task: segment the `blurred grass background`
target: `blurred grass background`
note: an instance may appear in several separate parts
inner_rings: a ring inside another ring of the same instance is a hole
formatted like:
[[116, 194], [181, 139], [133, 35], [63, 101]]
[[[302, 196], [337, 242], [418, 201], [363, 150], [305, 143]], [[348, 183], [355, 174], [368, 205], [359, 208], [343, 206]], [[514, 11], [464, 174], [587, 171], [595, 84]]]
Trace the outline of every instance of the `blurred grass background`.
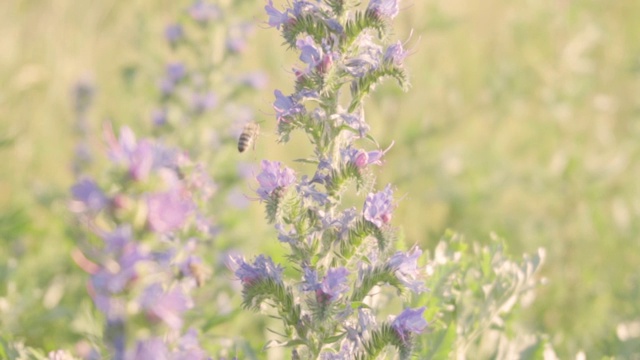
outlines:
[[[550, 256], [543, 272], [548, 282], [518, 321], [533, 331], [549, 333], [560, 355], [574, 354], [581, 349], [594, 356], [637, 352], [615, 334], [621, 322], [640, 321], [640, 223], [640, 120], [640, 2], [632, 0], [482, 1], [428, 0], [402, 2], [402, 13], [395, 21], [396, 37], [406, 42], [412, 53], [405, 63], [411, 74], [413, 88], [405, 95], [391, 83], [382, 85], [368, 101], [367, 116], [374, 136], [383, 148], [396, 141], [379, 173], [379, 186], [393, 182], [401, 199], [393, 223], [401, 227], [405, 241], [431, 248], [449, 227], [479, 241], [493, 231], [506, 239], [514, 256], [545, 246]], [[107, 118], [136, 128], [148, 120], [152, 106], [151, 95], [168, 53], [162, 39], [163, 28], [187, 3], [143, 0], [86, 2], [77, 0], [4, 0], [0, 4], [0, 175], [0, 334], [12, 334], [34, 346], [53, 349], [78, 340], [88, 325], [73, 321], [86, 294], [82, 285], [85, 277], [69, 259], [73, 238], [68, 234], [65, 196], [72, 181], [71, 162], [74, 143], [71, 89], [78, 80], [89, 77], [97, 87], [96, 103], [92, 109], [92, 131], [97, 160], [101, 161], [99, 125]], [[245, 15], [259, 24], [239, 71], [267, 70], [272, 83], [247, 102], [255, 105], [265, 133], [251, 157], [286, 160], [302, 156], [290, 150], [303, 142], [302, 137], [284, 146], [276, 144], [271, 106], [274, 87], [291, 92], [295, 54], [285, 52], [276, 30], [266, 28], [262, 2], [256, 2], [254, 12]], [[260, 203], [250, 205], [256, 227], [266, 231]], [[277, 252], [277, 243], [260, 245]]]

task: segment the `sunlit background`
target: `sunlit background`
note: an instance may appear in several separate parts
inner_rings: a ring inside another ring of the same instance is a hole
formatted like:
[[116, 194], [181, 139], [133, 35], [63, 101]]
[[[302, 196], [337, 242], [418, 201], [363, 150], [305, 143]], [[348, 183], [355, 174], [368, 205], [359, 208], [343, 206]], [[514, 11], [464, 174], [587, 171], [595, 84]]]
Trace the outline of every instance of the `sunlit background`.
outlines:
[[[394, 35], [411, 51], [406, 63], [413, 85], [407, 94], [386, 83], [369, 99], [366, 114], [374, 135], [384, 149], [395, 142], [377, 173], [380, 184], [393, 183], [400, 201], [393, 220], [404, 242], [432, 249], [447, 228], [480, 242], [488, 241], [492, 232], [507, 240], [509, 253], [517, 257], [546, 247], [549, 258], [542, 272], [547, 284], [537, 290], [534, 302], [518, 311], [515, 323], [531, 332], [546, 333], [562, 359], [582, 351], [591, 356], [639, 354], [640, 349], [640, 108], [640, 2], [595, 0], [513, 1], [403, 0]], [[47, 350], [71, 346], [94, 328], [79, 319], [79, 312], [91, 312], [91, 303], [83, 286], [87, 276], [70, 259], [75, 240], [69, 235], [68, 190], [73, 181], [71, 166], [75, 141], [72, 90], [77, 81], [88, 81], [96, 87], [96, 99], [90, 111], [92, 146], [98, 164], [105, 161], [100, 126], [106, 121], [141, 129], [149, 126], [158, 77], [169, 54], [162, 40], [164, 26], [184, 8], [186, 1], [152, 1], [6, 0], [0, 2], [0, 290], [0, 333]], [[276, 30], [267, 27], [262, 1], [246, 1], [246, 13], [235, 15], [256, 23], [237, 71], [265, 71], [270, 78], [267, 87], [241, 100], [254, 108], [263, 130], [255, 151], [244, 154], [242, 160], [256, 163], [265, 158], [287, 162], [306, 155], [302, 135], [288, 144], [277, 144], [272, 104], [274, 88], [291, 92], [295, 54], [286, 51]], [[237, 247], [255, 255], [264, 250], [276, 256], [282, 249], [262, 215], [262, 204], [253, 201], [248, 209], [252, 220]], [[249, 182], [244, 188], [248, 195], [257, 186]]]

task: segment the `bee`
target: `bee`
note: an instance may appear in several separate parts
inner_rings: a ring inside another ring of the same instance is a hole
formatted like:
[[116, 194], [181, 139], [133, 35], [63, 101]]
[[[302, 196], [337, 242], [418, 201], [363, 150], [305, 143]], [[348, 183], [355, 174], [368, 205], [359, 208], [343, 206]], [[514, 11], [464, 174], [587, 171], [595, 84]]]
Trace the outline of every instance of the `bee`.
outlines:
[[245, 125], [243, 130], [239, 138], [238, 143], [238, 151], [241, 153], [245, 151], [250, 147], [253, 147], [255, 150], [255, 142], [259, 134], [259, 130], [260, 128], [258, 124], [254, 122], [250, 122]]
[[195, 280], [198, 287], [202, 287], [205, 282], [205, 281], [208, 276], [208, 271], [201, 263], [197, 262], [193, 262], [189, 263], [189, 270], [191, 273], [191, 275]]

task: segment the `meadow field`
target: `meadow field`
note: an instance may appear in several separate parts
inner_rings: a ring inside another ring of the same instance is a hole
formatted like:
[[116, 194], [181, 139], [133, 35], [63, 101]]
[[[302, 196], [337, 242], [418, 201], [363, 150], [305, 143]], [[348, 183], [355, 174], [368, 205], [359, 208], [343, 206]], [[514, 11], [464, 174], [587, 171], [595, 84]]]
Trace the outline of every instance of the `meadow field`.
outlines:
[[[382, 165], [373, 169], [379, 190], [392, 183], [397, 204], [391, 224], [397, 229], [398, 249], [408, 249], [416, 243], [432, 258], [441, 239], [456, 239], [495, 250], [499, 241], [501, 255], [518, 262], [542, 248], [547, 257], [535, 278], [538, 284], [503, 319], [506, 337], [536, 336], [562, 360], [584, 355], [588, 358], [640, 359], [640, 62], [640, 2], [632, 0], [534, 1], [402, 0], [390, 40], [402, 42], [409, 53], [404, 63], [411, 85], [406, 93], [391, 81], [380, 84], [365, 102], [366, 121], [381, 149], [391, 146]], [[143, 0], [121, 1], [37, 0], [0, 0], [0, 255], [0, 358], [11, 358], [19, 346], [31, 348], [33, 358], [61, 348], [80, 356], [84, 348], [99, 347], [105, 320], [95, 308], [86, 286], [88, 276], [73, 255], [83, 235], [70, 207], [70, 189], [77, 180], [78, 142], [90, 156], [83, 164], [83, 171], [95, 178], [110, 176], [103, 132], [104, 123], [130, 127], [140, 137], [160, 136], [151, 121], [160, 98], [158, 84], [167, 63], [185, 54], [173, 51], [164, 40], [167, 24], [183, 18], [192, 1]], [[312, 151], [303, 134], [294, 132], [289, 143], [278, 143], [273, 105], [275, 88], [291, 93], [298, 56], [267, 23], [266, 0], [211, 0], [224, 9], [224, 24], [241, 24], [242, 42], [224, 68], [212, 70], [214, 84], [261, 73], [259, 84], [233, 94], [221, 87], [221, 110], [200, 118], [196, 131], [176, 126], [160, 134], [180, 145], [200, 143], [191, 150], [211, 166], [207, 170], [238, 187], [220, 187], [225, 196], [213, 200], [221, 232], [201, 256], [212, 264], [213, 279], [232, 280], [235, 275], [223, 265], [222, 254], [237, 251], [249, 257], [264, 253], [282, 262], [287, 251], [265, 218], [263, 202], [253, 201], [261, 159], [279, 160], [303, 174], [308, 165], [294, 162]], [[243, 295], [237, 285], [218, 285], [225, 290], [202, 288], [196, 296], [204, 305], [185, 320], [200, 327], [200, 344], [230, 340], [235, 348], [226, 356], [257, 359], [289, 358], [289, 353], [260, 349], [270, 338], [271, 318], [240, 309]], [[239, 155], [235, 139], [244, 115], [252, 117], [262, 127], [255, 147]], [[85, 86], [92, 99], [78, 129], [78, 86]], [[222, 24], [210, 38], [204, 56], [220, 57], [215, 46]], [[434, 334], [447, 329], [428, 309], [426, 317]], [[436, 290], [411, 300], [415, 306], [430, 305]], [[463, 354], [444, 351], [428, 358], [465, 358]], [[200, 139], [214, 130], [224, 134], [217, 141]], [[235, 171], [247, 171], [251, 176], [236, 178]], [[415, 357], [427, 359], [428, 349]], [[542, 350], [529, 358], [542, 358]]]

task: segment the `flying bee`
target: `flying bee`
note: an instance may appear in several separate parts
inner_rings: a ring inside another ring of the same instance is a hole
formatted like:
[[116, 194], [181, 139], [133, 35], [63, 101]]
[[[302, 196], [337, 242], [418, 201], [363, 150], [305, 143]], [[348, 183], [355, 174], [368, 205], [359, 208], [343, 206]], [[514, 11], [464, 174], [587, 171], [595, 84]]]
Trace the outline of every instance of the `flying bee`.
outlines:
[[202, 264], [198, 262], [190, 262], [189, 265], [189, 270], [191, 273], [191, 275], [195, 280], [198, 287], [202, 287], [205, 281], [209, 274], [208, 275], [208, 270]]
[[260, 128], [258, 124], [254, 122], [250, 122], [245, 125], [243, 130], [239, 138], [238, 143], [238, 151], [242, 153], [242, 152], [246, 151], [249, 147], [253, 147], [255, 150], [255, 142], [259, 134], [259, 130]]

